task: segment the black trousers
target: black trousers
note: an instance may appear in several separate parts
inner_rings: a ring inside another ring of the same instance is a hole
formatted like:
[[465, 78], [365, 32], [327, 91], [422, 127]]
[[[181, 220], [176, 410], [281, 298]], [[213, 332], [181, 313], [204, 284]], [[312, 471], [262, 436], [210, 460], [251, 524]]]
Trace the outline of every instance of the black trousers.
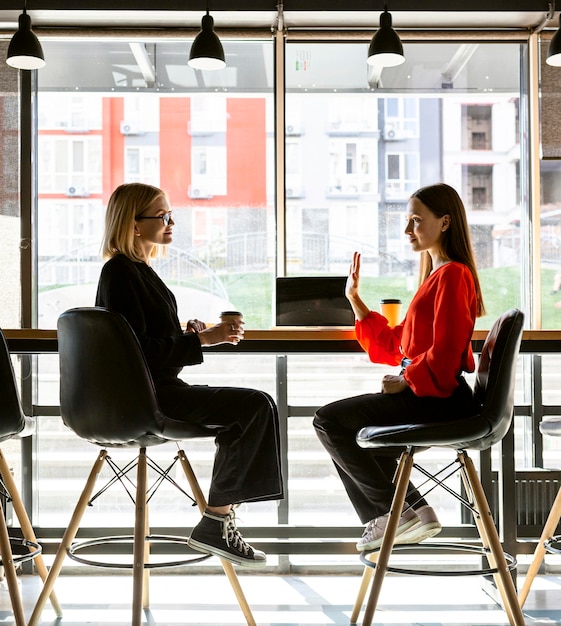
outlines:
[[[453, 395], [447, 398], [418, 397], [409, 388], [397, 394], [366, 394], [337, 401], [324, 406], [318, 410], [314, 419], [314, 426], [319, 439], [331, 457], [362, 524], [389, 512], [395, 489], [392, 483], [400, 453], [389, 449], [362, 449], [356, 442], [356, 434], [363, 426], [434, 422], [469, 416], [476, 411], [477, 405], [470, 387], [464, 379], [460, 378], [460, 383]], [[427, 504], [414, 486], [410, 483], [407, 498], [408, 503], [416, 508]]]
[[216, 448], [211, 482], [208, 498], [208, 505], [217, 506], [252, 501], [283, 499], [283, 483], [281, 471], [278, 413], [274, 400], [264, 392], [246, 388], [199, 386], [192, 386], [179, 381], [171, 385], [158, 385], [157, 394], [162, 410], [169, 417], [204, 426], [216, 430], [215, 444]]

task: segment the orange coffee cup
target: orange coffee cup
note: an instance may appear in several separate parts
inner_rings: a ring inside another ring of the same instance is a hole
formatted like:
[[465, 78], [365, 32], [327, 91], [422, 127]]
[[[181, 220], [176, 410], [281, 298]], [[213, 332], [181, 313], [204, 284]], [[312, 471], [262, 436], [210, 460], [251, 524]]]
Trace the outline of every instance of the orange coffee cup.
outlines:
[[401, 320], [401, 307], [402, 303], [400, 299], [382, 299], [380, 302], [380, 306], [382, 315], [388, 320], [388, 324], [391, 328], [399, 324]]

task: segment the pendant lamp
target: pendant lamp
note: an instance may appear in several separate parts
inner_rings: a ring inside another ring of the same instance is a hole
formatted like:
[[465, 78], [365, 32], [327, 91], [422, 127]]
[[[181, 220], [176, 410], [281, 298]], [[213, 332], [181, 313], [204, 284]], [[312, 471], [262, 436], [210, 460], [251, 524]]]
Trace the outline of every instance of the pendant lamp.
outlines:
[[202, 70], [217, 70], [225, 67], [225, 56], [222, 44], [214, 31], [214, 21], [207, 8], [207, 12], [202, 19], [202, 29], [196, 37], [191, 47], [188, 64], [191, 68]]
[[369, 46], [367, 63], [371, 65], [376, 65], [380, 67], [392, 67], [402, 64], [405, 60], [402, 43], [397, 33], [392, 27], [392, 18], [385, 5], [384, 11], [380, 16], [380, 28], [373, 36]]
[[561, 14], [560, 16], [560, 28], [556, 32], [550, 42], [546, 63], [552, 66], [561, 67]]
[[39, 69], [45, 66], [44, 54], [40, 43], [38, 39], [31, 29], [31, 20], [24, 7], [23, 12], [19, 17], [19, 22], [18, 29], [11, 39], [8, 49], [6, 63], [11, 66], [18, 69], [30, 70]]

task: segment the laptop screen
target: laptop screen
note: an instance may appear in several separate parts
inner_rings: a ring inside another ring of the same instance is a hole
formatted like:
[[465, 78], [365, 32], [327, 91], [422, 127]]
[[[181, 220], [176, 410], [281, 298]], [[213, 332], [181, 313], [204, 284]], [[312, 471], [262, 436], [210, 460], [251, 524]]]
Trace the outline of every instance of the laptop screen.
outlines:
[[354, 326], [354, 314], [345, 294], [346, 276], [315, 276], [313, 277], [277, 277], [276, 282], [276, 325], [305, 326]]

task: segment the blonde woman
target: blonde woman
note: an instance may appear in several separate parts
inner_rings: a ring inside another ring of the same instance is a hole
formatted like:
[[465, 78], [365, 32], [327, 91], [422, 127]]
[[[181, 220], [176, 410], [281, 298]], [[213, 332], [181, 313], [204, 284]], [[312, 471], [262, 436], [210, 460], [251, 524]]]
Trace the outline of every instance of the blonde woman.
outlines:
[[201, 520], [193, 530], [189, 543], [196, 550], [218, 556], [239, 565], [254, 568], [264, 567], [267, 555], [249, 546], [236, 527], [234, 505], [244, 502], [282, 499], [283, 491], [280, 464], [278, 418], [276, 405], [270, 396], [260, 391], [242, 388], [189, 385], [178, 377], [184, 366], [200, 364], [203, 360], [202, 347], [226, 343], [236, 344], [244, 337], [242, 322], [220, 323], [208, 328], [199, 320], [188, 320], [186, 332], [181, 329], [174, 295], [149, 265], [159, 248], [172, 242], [174, 221], [165, 193], [159, 188], [140, 183], [120, 185], [113, 193], [107, 207], [103, 248], [105, 260], [98, 286], [96, 304], [122, 314], [135, 331], [148, 362], [161, 408], [167, 416], [207, 427], [216, 431], [216, 451], [208, 499], [208, 507]]

